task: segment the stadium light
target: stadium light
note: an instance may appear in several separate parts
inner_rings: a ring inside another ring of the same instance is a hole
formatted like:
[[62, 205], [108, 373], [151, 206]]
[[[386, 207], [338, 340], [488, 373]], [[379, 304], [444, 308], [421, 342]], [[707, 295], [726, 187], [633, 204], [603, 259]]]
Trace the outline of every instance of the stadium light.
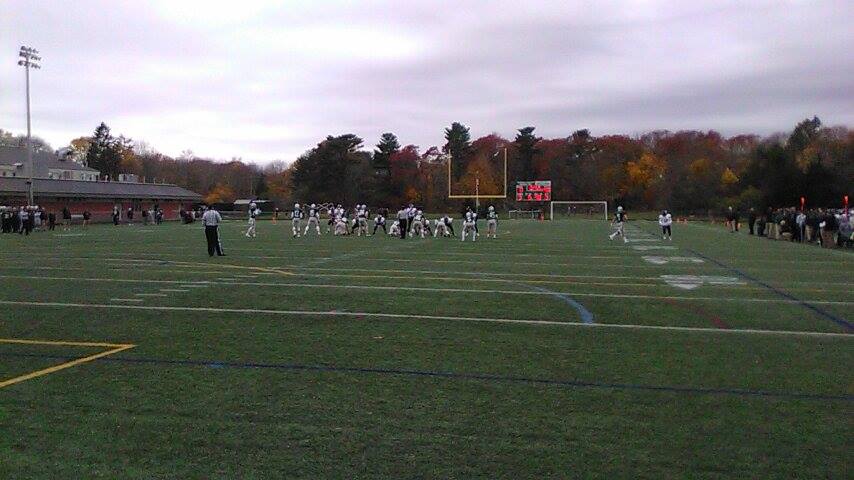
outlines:
[[27, 152], [27, 162], [29, 171], [28, 188], [28, 205], [34, 205], [34, 186], [33, 182], [34, 168], [32, 153], [31, 130], [30, 90], [30, 69], [41, 69], [39, 62], [41, 61], [38, 50], [25, 46], [20, 46], [18, 66], [24, 66], [26, 79], [26, 96], [27, 118], [27, 142], [26, 146]]

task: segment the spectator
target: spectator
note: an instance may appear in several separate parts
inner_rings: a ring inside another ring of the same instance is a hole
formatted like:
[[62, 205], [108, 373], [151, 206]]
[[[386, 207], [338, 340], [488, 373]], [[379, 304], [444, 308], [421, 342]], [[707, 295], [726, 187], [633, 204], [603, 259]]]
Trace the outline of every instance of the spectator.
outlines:
[[735, 233], [737, 229], [735, 228], [736, 217], [735, 212], [732, 206], [729, 206], [726, 213], [726, 219], [727, 227], [730, 231], [730, 233]]
[[850, 215], [844, 213], [840, 216], [839, 225], [839, 246], [848, 247], [854, 245], [854, 224], [851, 220]]
[[67, 231], [70, 230], [72, 217], [71, 213], [67, 206], [65, 206], [62, 211], [63, 227], [63, 231]]
[[754, 235], [754, 228], [757, 220], [757, 216], [754, 208], [750, 208], [748, 215], [749, 236], [750, 235]]
[[797, 241], [803, 242], [806, 234], [806, 221], [807, 217], [804, 211], [799, 211], [796, 217], [795, 221], [797, 225], [797, 229], [798, 235]]
[[825, 248], [834, 248], [836, 245], [836, 241], [835, 236], [838, 230], [838, 222], [835, 215], [829, 211], [823, 216], [823, 220], [820, 226], [821, 226], [822, 245]]
[[20, 207], [18, 214], [20, 227], [19, 234], [25, 234], [28, 236], [30, 232], [30, 215], [27, 207]]

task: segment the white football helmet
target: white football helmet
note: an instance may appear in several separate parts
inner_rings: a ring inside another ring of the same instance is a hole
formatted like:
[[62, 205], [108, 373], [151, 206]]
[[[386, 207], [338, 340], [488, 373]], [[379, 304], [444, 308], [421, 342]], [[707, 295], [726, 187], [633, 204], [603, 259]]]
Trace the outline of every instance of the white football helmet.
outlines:
[[300, 208], [300, 204], [299, 203], [295, 203], [294, 205], [294, 209], [298, 209]]
[[494, 211], [494, 206], [489, 206], [488, 209], [490, 211]]
[[623, 211], [623, 207], [622, 206], [618, 206], [617, 209], [618, 212], [622, 212]]
[[316, 207], [316, 206], [313, 202], [310, 207], [313, 209], [317, 208]]
[[256, 204], [253, 202], [251, 202], [249, 206], [250, 208], [250, 209], [254, 210], [256, 208]]

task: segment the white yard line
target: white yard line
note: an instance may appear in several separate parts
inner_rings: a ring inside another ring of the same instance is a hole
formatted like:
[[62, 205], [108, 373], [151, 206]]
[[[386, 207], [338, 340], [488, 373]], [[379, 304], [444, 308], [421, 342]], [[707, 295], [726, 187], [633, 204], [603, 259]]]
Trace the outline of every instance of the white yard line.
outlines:
[[164, 288], [160, 289], [161, 292], [180, 293], [184, 293], [189, 292], [189, 290], [183, 289], [175, 289]]
[[119, 302], [142, 302], [143, 300], [144, 299], [128, 298], [110, 298], [110, 301]]
[[784, 331], [753, 329], [726, 329], [695, 327], [663, 326], [628, 324], [611, 324], [603, 323], [589, 324], [577, 322], [569, 322], [480, 317], [445, 316], [437, 315], [418, 315], [366, 312], [326, 311], [254, 309], [217, 308], [207, 307], [152, 306], [97, 304], [50, 302], [10, 301], [0, 300], [1, 305], [78, 308], [125, 309], [159, 311], [170, 311], [222, 313], [305, 316], [358, 317], [422, 320], [436, 320], [512, 324], [539, 325], [570, 327], [618, 329], [690, 332], [720, 334], [790, 335], [794, 336], [854, 338], [854, 335], [828, 332], [792, 331]]
[[[286, 282], [256, 282], [237, 281], [233, 282], [210, 282], [211, 285], [249, 286], [283, 288], [350, 289], [367, 290], [402, 291], [411, 291], [449, 293], [507, 294], [524, 295], [545, 295], [550, 296], [559, 293], [575, 297], [633, 299], [656, 300], [693, 301], [728, 302], [735, 303], [802, 304], [800, 300], [757, 298], [699, 297], [634, 294], [620, 294], [566, 291], [543, 292], [524, 290], [478, 289], [420, 287], [362, 285], [321, 284]], [[149, 283], [179, 285], [180, 281], [156, 280], [144, 280], [86, 277], [87, 278], [68, 277], [18, 276], [13, 278], [60, 281], [79, 281], [137, 283]], [[802, 300], [808, 303], [818, 305], [832, 305], [849, 306], [854, 305], [854, 301]], [[160, 292], [189, 292], [185, 289], [179, 289], [161, 288]], [[9, 276], [0, 276], [0, 278], [12, 278]]]
[[134, 295], [138, 296], [143, 297], [166, 297], [169, 295], [158, 293], [137, 293]]

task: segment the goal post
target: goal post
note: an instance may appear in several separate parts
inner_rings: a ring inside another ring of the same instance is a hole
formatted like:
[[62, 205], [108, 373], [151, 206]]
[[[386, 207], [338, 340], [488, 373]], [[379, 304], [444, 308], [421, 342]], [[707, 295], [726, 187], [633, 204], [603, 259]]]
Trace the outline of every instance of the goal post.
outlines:
[[550, 220], [573, 218], [602, 218], [607, 221], [608, 219], [608, 205], [607, 201], [552, 201], [550, 204]]

